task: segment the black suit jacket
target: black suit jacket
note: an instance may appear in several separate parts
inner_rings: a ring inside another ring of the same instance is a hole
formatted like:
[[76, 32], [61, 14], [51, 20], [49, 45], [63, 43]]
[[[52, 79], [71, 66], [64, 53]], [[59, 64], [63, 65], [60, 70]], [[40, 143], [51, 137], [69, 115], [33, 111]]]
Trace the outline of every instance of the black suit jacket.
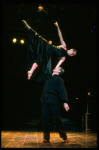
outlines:
[[51, 76], [48, 80], [46, 80], [44, 87], [43, 94], [41, 98], [41, 101], [46, 103], [57, 104], [60, 102], [63, 103], [69, 103], [68, 98], [67, 92], [65, 87], [63, 79], [59, 76], [57, 75], [53, 75], [55, 76]]

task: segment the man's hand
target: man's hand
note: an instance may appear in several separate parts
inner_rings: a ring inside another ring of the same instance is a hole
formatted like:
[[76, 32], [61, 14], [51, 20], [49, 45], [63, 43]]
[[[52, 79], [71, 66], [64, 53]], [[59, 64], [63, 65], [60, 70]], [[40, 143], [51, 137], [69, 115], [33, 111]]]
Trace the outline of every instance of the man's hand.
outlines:
[[64, 107], [67, 112], [69, 109], [70, 109], [68, 104], [66, 103], [64, 103]]
[[57, 26], [58, 26], [58, 22], [53, 23]]
[[29, 81], [32, 75], [32, 71], [28, 71], [28, 78], [27, 78]]

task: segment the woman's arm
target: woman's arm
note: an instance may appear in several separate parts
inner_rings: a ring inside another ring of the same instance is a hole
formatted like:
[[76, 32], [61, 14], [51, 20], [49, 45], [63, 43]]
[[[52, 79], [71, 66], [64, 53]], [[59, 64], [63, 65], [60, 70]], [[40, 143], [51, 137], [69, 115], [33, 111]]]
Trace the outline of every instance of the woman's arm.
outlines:
[[58, 32], [58, 36], [59, 34], [60, 41], [64, 49], [67, 50], [66, 45], [66, 44], [63, 39], [61, 31], [57, 22], [55, 23], [53, 23], [57, 26]]
[[66, 57], [62, 57], [59, 61], [55, 68], [56, 68], [60, 67], [62, 63], [66, 60]]
[[[66, 57], [62, 57], [58, 63], [55, 68], [56, 68], [60, 67], [62, 63], [66, 60]], [[52, 73], [52, 75], [53, 75], [53, 74]]]

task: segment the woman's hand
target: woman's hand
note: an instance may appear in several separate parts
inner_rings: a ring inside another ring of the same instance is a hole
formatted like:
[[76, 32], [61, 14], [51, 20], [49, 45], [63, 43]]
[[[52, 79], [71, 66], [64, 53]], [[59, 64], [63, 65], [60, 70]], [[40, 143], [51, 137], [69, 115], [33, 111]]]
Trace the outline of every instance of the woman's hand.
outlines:
[[58, 26], [58, 22], [53, 23], [57, 26]]

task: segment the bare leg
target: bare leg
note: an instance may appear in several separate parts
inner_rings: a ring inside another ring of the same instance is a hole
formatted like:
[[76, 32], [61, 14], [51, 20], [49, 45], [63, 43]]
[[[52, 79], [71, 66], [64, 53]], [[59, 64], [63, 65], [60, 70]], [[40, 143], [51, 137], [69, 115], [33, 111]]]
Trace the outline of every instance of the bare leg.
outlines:
[[21, 21], [25, 24], [26, 28], [28, 28], [30, 31], [31, 27], [27, 24], [28, 23], [24, 20]]
[[28, 71], [28, 79], [29, 81], [34, 71], [38, 66], [37, 63], [33, 63], [32, 67], [30, 71]]

